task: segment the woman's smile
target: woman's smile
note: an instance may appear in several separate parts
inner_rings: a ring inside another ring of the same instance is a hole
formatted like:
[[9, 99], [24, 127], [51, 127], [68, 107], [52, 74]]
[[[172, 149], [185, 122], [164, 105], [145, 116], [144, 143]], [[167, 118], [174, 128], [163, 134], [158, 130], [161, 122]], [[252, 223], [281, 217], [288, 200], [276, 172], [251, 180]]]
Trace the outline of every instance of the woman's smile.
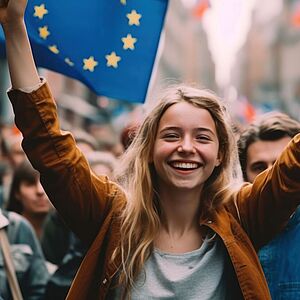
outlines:
[[169, 165], [176, 169], [181, 170], [189, 171], [192, 170], [198, 169], [200, 167], [200, 163], [187, 161], [172, 161], [168, 163], [170, 164]]
[[186, 102], [182, 102], [173, 105], [167, 109], [160, 121], [153, 152], [153, 161], [158, 177], [158, 181], [163, 181], [168, 187], [181, 188], [201, 188], [204, 183], [219, 163], [218, 155], [219, 143], [214, 122], [210, 114], [207, 110], [200, 108]]

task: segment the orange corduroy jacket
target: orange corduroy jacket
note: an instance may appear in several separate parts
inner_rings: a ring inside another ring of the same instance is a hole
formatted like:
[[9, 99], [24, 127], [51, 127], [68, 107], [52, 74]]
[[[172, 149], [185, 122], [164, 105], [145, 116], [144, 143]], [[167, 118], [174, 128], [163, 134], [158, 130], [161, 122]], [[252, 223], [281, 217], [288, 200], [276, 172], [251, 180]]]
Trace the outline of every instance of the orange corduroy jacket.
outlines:
[[[110, 258], [120, 239], [120, 225], [118, 216], [127, 201], [124, 194], [117, 184], [111, 182], [105, 177], [97, 177], [91, 171], [85, 158], [77, 147], [71, 134], [60, 130], [55, 102], [46, 82], [38, 89], [30, 93], [26, 93], [18, 90], [12, 90], [8, 93], [14, 108], [16, 125], [24, 135], [23, 147], [32, 164], [41, 173], [41, 181], [49, 197], [61, 215], [69, 226], [82, 240], [90, 245], [89, 249], [78, 271], [68, 295], [67, 299], [77, 300], [106, 299], [113, 275], [116, 271], [116, 266], [110, 263]], [[239, 289], [232, 294], [241, 294], [244, 299], [270, 299], [268, 288], [256, 252], [260, 247], [266, 243], [285, 226], [289, 218], [299, 204], [300, 180], [300, 135], [296, 135], [273, 167], [259, 175], [253, 185], [249, 184], [244, 185], [238, 193], [237, 197], [219, 209], [208, 219], [199, 220], [200, 224], [209, 227], [219, 235], [227, 250], [235, 272]]]

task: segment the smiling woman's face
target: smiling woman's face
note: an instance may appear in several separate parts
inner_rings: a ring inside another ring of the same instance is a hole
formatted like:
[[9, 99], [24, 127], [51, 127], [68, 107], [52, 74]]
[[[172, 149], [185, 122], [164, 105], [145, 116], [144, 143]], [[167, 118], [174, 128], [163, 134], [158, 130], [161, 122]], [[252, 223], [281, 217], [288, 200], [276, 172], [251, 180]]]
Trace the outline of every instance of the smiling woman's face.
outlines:
[[158, 177], [158, 183], [160, 187], [166, 186], [169, 189], [202, 189], [203, 185], [212, 173], [215, 167], [219, 165], [220, 161], [218, 157], [219, 145], [215, 124], [209, 112], [205, 109], [198, 108], [191, 104], [186, 102], [180, 102], [169, 107], [163, 115], [159, 124], [153, 151], [153, 161]]

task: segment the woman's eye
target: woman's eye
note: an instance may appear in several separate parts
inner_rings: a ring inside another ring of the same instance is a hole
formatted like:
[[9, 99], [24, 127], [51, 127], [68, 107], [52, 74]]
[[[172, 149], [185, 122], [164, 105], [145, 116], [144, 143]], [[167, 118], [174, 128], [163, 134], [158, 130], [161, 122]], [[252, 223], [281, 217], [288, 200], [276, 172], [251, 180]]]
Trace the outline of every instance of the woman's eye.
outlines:
[[202, 141], [209, 141], [212, 139], [208, 136], [202, 135], [198, 136], [197, 135], [197, 140]]
[[172, 133], [168, 134], [167, 133], [164, 137], [164, 139], [169, 140], [175, 140], [179, 138], [180, 137], [176, 134]]

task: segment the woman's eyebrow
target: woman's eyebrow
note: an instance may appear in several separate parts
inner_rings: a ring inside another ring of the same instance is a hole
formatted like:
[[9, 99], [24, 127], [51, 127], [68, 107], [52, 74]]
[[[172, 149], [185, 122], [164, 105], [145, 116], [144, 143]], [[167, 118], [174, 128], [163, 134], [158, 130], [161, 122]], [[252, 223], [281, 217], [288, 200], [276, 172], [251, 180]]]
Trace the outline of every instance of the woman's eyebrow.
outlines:
[[163, 128], [159, 131], [161, 132], [168, 131], [168, 130], [172, 130], [176, 131], [181, 130], [181, 128], [177, 126], [167, 126]]
[[193, 131], [198, 132], [207, 132], [211, 134], [215, 135], [215, 132], [209, 128], [203, 127], [198, 127], [200, 128], [195, 128], [195, 130]]
[[[202, 133], [205, 132], [215, 136], [217, 134], [214, 131], [209, 128], [205, 127], [198, 127], [192, 130], [197, 133], [200, 132]], [[182, 131], [182, 128], [178, 126], [167, 126], [163, 128], [159, 131], [159, 133], [163, 133], [167, 131], [178, 131], [178, 132]]]

